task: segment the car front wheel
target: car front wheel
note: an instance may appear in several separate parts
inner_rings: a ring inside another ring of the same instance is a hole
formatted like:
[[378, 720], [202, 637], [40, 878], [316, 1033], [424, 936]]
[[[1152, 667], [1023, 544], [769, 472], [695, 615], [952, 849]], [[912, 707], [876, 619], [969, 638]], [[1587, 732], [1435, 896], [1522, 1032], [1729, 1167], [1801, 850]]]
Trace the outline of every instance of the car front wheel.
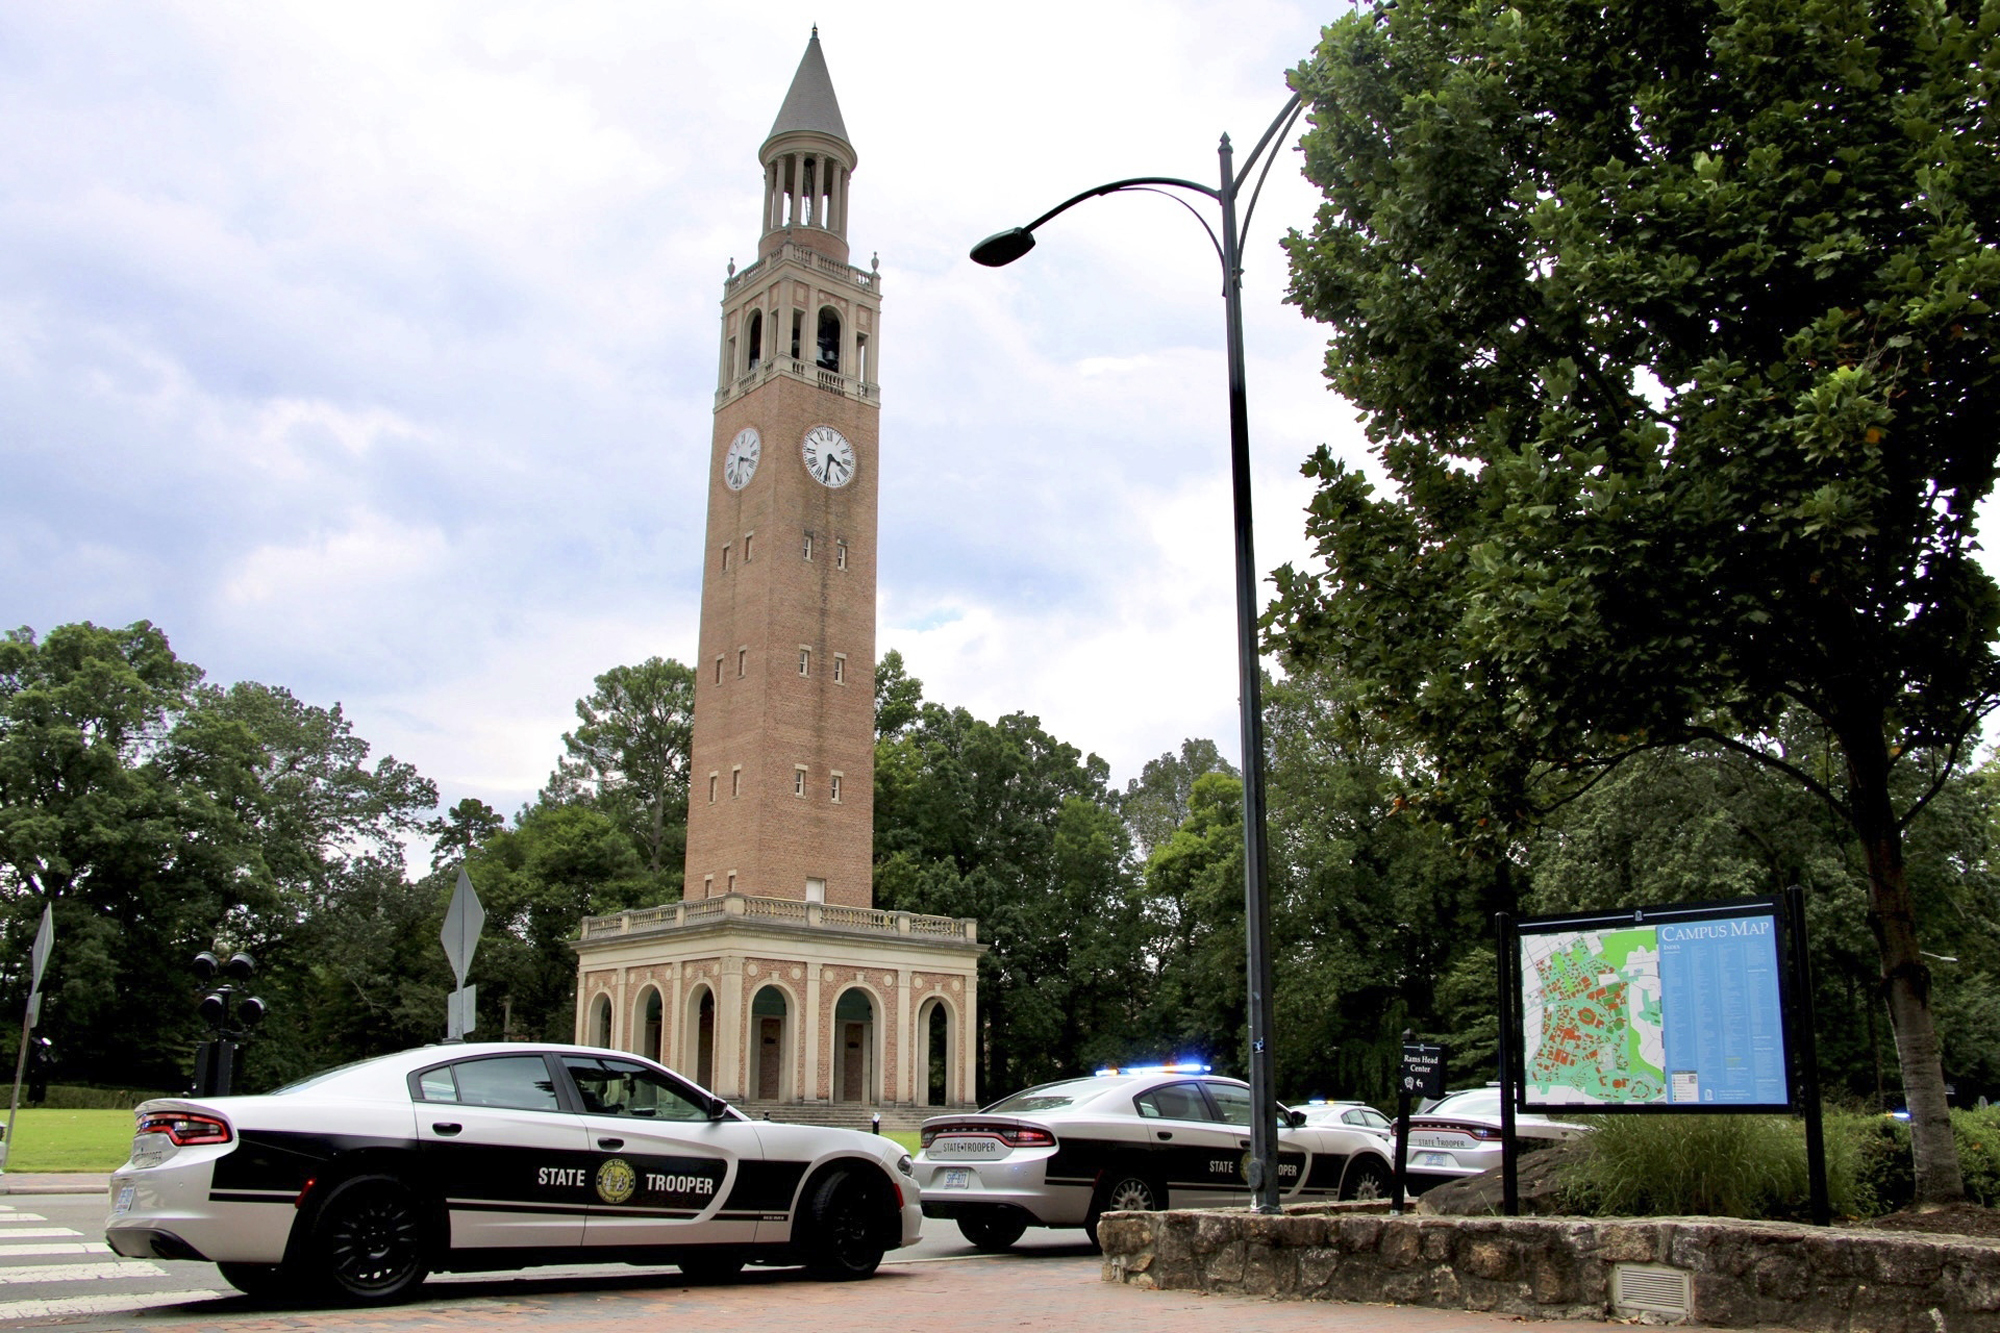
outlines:
[[1344, 1200], [1375, 1200], [1390, 1197], [1391, 1173], [1386, 1165], [1371, 1157], [1358, 1160], [1350, 1167], [1341, 1195]]
[[1098, 1227], [1101, 1214], [1118, 1211], [1160, 1211], [1165, 1203], [1164, 1191], [1143, 1176], [1128, 1174], [1115, 1174], [1107, 1178], [1096, 1194], [1085, 1223], [1085, 1229], [1092, 1246], [1099, 1246]]
[[881, 1209], [866, 1179], [854, 1171], [841, 1170], [830, 1175], [816, 1188], [808, 1211], [809, 1231], [805, 1247], [806, 1267], [813, 1276], [826, 1280], [851, 1280], [872, 1276], [886, 1251], [876, 1226]]
[[349, 1304], [384, 1304], [405, 1298], [423, 1283], [429, 1268], [426, 1215], [414, 1192], [393, 1176], [367, 1174], [336, 1184], [320, 1208], [310, 1243], [309, 1261], [322, 1286], [335, 1298]]

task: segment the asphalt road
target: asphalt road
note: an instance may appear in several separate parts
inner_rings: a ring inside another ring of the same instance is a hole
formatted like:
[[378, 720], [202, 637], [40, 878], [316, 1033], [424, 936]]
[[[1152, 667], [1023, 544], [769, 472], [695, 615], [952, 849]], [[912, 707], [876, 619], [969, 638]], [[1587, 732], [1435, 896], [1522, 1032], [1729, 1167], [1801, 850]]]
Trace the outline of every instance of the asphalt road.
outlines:
[[[139, 1318], [156, 1313], [223, 1317], [269, 1313], [269, 1309], [239, 1297], [211, 1264], [127, 1259], [111, 1253], [102, 1241], [107, 1202], [102, 1194], [0, 1195], [0, 1328], [52, 1321]], [[609, 1278], [623, 1283], [655, 1273], [672, 1280], [675, 1270], [634, 1268], [626, 1265], [579, 1265], [528, 1269], [516, 1274], [439, 1275], [429, 1283], [443, 1296], [452, 1285], [467, 1285], [488, 1296], [519, 1283], [541, 1295], [561, 1290], [567, 1283], [585, 1290]], [[886, 1264], [896, 1266], [988, 1258], [967, 1245], [951, 1222], [928, 1220], [919, 1245], [890, 1253]], [[1030, 1230], [1007, 1258], [1016, 1262], [1095, 1258], [1079, 1230]]]

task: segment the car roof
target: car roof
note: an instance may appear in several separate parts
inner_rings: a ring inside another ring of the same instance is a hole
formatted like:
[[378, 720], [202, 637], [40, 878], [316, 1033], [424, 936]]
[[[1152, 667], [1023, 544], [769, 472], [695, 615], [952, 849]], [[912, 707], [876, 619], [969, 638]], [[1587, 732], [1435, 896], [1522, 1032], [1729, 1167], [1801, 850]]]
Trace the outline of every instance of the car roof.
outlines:
[[280, 1095], [291, 1089], [323, 1095], [373, 1094], [397, 1083], [414, 1071], [450, 1061], [497, 1055], [538, 1055], [542, 1054], [606, 1056], [627, 1059], [644, 1059], [628, 1053], [605, 1048], [559, 1044], [508, 1042], [443, 1042], [392, 1053], [321, 1071], [277, 1090]]

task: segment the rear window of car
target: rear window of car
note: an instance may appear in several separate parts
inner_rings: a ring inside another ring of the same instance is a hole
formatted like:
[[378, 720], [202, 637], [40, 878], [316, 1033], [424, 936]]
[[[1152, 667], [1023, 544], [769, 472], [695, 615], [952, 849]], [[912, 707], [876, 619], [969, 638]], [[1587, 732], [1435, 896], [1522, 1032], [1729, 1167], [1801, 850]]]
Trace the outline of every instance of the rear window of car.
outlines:
[[1499, 1116], [1501, 1110], [1498, 1089], [1477, 1089], [1449, 1095], [1422, 1114], [1429, 1116], [1463, 1115], [1468, 1116]]
[[1025, 1113], [1067, 1109], [1132, 1080], [1116, 1077], [1094, 1077], [1038, 1086], [1024, 1090], [983, 1108], [988, 1113]]

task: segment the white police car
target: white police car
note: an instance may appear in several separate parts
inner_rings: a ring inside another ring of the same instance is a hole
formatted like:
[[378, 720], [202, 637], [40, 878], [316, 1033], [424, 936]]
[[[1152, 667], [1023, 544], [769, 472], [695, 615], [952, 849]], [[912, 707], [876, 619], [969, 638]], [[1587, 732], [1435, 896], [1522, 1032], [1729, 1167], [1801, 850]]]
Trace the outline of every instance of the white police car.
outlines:
[[[1029, 1226], [1083, 1227], [1094, 1243], [1098, 1217], [1107, 1212], [1249, 1204], [1250, 1093], [1246, 1083], [1207, 1074], [1205, 1065], [1165, 1065], [1100, 1071], [1098, 1075], [1028, 1088], [972, 1114], [945, 1115], [925, 1121], [915, 1165], [925, 1216], [952, 1219], [974, 1246], [997, 1250], [1011, 1246]], [[1391, 1160], [1381, 1137], [1349, 1125], [1302, 1126], [1302, 1116], [1281, 1107], [1277, 1165], [1282, 1195], [1289, 1202], [1386, 1196], [1392, 1179]]]
[[152, 1100], [139, 1106], [131, 1159], [113, 1175], [106, 1241], [121, 1256], [216, 1261], [225, 1279], [250, 1294], [326, 1295], [357, 1304], [390, 1301], [411, 1293], [434, 1270], [493, 1270], [560, 1262], [672, 1263], [696, 1281], [725, 1278], [748, 1262], [801, 1263], [825, 1278], [866, 1277], [887, 1249], [916, 1243], [922, 1223], [911, 1159], [891, 1140], [850, 1130], [751, 1121], [720, 1099], [648, 1060], [608, 1049], [507, 1043], [433, 1046], [348, 1065], [260, 1096]]

